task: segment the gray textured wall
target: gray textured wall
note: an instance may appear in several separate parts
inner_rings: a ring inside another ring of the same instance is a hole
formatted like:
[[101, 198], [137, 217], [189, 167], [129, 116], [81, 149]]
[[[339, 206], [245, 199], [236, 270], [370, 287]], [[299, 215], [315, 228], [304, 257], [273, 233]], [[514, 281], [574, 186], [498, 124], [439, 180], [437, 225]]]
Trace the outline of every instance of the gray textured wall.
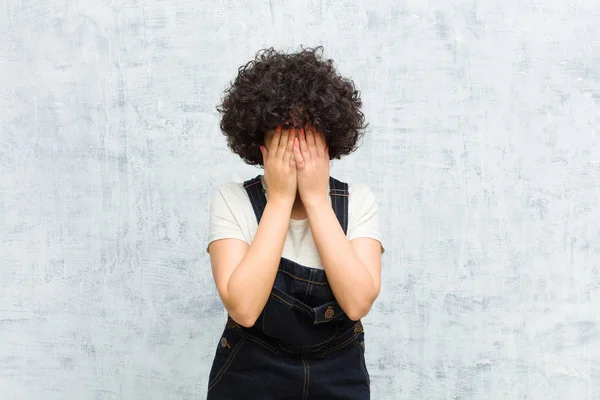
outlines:
[[600, 399], [600, 3], [596, 0], [480, 1], [297, 1], [293, 6], [282, 1], [96, 0], [7, 0], [0, 2], [0, 394], [1, 399], [203, 399], [210, 364], [225, 318], [212, 281], [206, 246], [209, 195], [220, 182], [253, 176], [257, 171], [240, 163], [225, 147], [214, 106], [238, 67], [262, 47], [291, 48], [323, 44], [342, 72], [354, 78], [362, 92], [370, 128], [361, 151], [334, 165], [335, 176], [370, 184], [380, 196], [386, 248], [382, 295], [367, 320], [367, 361], [373, 380], [373, 399]]

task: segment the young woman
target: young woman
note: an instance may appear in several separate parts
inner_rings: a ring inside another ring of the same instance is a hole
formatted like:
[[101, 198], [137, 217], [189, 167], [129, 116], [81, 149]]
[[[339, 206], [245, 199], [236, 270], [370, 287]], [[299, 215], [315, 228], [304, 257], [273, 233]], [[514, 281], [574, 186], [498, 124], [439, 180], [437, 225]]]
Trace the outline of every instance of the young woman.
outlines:
[[218, 109], [222, 116], [221, 129], [227, 138], [229, 147], [247, 163], [264, 167], [264, 173], [241, 184], [233, 183], [222, 185], [212, 199], [210, 221], [209, 250], [215, 283], [229, 317], [218, 346], [209, 377], [208, 399], [327, 399], [370, 399], [369, 378], [364, 359], [364, 333], [360, 319], [368, 313], [380, 290], [381, 246], [377, 201], [367, 186], [340, 182], [329, 175], [330, 161], [353, 152], [366, 126], [359, 95], [351, 81], [338, 75], [331, 60], [323, 60], [319, 47], [292, 54], [280, 53], [271, 48], [258, 53], [256, 59], [243, 66]]

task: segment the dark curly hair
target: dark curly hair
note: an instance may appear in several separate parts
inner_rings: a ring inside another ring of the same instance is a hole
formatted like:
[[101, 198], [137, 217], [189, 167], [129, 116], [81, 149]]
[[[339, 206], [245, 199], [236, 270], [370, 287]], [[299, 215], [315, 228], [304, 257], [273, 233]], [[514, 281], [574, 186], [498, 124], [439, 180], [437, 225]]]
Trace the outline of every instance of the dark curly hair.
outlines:
[[337, 159], [354, 151], [358, 146], [358, 142], [367, 126], [364, 115], [361, 110], [360, 92], [356, 90], [352, 81], [339, 75], [334, 68], [332, 59], [324, 60], [322, 54], [323, 46], [313, 48], [303, 48], [299, 53], [289, 54], [279, 52], [271, 48], [260, 50], [254, 59], [238, 69], [238, 75], [229, 88], [225, 91], [225, 95], [217, 109], [222, 115], [220, 127], [227, 140], [229, 148], [249, 165], [262, 165], [262, 157], [259, 146], [263, 144], [265, 132], [275, 129], [278, 125], [300, 127], [308, 123], [324, 134], [331, 159]]

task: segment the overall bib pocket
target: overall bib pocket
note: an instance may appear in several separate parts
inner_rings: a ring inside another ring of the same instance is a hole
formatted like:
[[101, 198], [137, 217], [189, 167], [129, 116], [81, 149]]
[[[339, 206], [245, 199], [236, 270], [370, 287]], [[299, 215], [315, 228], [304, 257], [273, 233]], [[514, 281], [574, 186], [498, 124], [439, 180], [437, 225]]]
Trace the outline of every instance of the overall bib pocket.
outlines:
[[336, 302], [328, 302], [317, 307], [310, 307], [301, 301], [274, 287], [262, 313], [258, 325], [265, 334], [298, 348], [308, 348], [322, 345], [337, 335], [338, 331], [338, 326], [337, 322], [342, 320], [345, 315]]

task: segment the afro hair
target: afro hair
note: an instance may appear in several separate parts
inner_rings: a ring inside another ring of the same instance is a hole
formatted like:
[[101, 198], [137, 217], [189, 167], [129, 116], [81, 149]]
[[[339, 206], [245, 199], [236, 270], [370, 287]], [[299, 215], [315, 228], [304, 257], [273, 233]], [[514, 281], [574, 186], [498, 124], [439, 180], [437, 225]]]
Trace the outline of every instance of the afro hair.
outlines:
[[220, 128], [226, 137], [229, 148], [249, 165], [262, 165], [262, 157], [259, 146], [264, 144], [265, 132], [275, 129], [279, 125], [286, 127], [301, 127], [308, 123], [324, 134], [331, 159], [338, 159], [354, 151], [367, 125], [361, 109], [362, 104], [359, 93], [351, 80], [339, 75], [334, 68], [333, 60], [322, 58], [322, 46], [314, 48], [303, 48], [299, 53], [287, 54], [270, 48], [261, 50], [257, 53], [255, 59], [240, 67], [236, 78], [229, 88], [225, 91], [225, 95], [217, 109], [222, 116]]

